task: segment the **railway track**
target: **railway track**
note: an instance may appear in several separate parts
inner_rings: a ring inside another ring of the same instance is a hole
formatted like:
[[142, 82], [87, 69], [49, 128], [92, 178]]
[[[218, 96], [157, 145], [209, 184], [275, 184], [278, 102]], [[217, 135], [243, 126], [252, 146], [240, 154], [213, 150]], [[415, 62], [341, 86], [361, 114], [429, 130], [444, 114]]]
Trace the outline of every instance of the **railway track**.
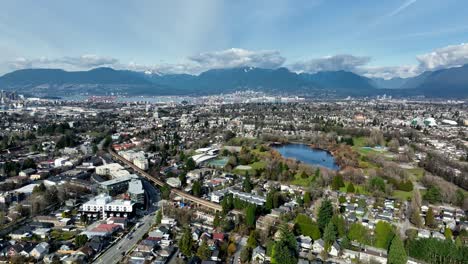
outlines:
[[[203, 206], [210, 209], [217, 211], [222, 211], [221, 205], [208, 201], [190, 194], [176, 188], [171, 188], [172, 193], [179, 196], [200, 206]], [[144, 177], [155, 184], [161, 187], [166, 185], [166, 183], [159, 179], [149, 174], [121, 156], [113, 150], [109, 148], [109, 153], [116, 159], [127, 165]]]

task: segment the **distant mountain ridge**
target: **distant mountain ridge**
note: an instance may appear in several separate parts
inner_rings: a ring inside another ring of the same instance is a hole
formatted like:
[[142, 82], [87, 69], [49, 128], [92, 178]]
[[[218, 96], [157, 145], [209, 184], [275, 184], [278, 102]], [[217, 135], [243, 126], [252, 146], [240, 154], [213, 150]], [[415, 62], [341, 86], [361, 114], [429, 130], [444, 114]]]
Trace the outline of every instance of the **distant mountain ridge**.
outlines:
[[0, 77], [0, 89], [13, 90], [33, 94], [56, 95], [84, 93], [93, 94], [105, 94], [114, 93], [134, 95], [202, 95], [217, 94], [249, 89], [279, 94], [292, 94], [308, 96], [334, 95], [339, 96], [370, 96], [379, 94], [412, 95], [424, 95], [428, 97], [468, 97], [468, 64], [463, 67], [427, 72], [415, 77], [404, 79], [400, 78], [391, 80], [377, 79], [371, 79], [348, 71], [332, 71], [312, 73], [296, 73], [284, 68], [270, 69], [247, 67], [208, 70], [198, 75], [182, 74], [165, 74], [124, 70], [117, 70], [110, 68], [97, 68], [87, 71], [79, 71], [71, 72], [58, 69], [27, 69], [14, 71]]

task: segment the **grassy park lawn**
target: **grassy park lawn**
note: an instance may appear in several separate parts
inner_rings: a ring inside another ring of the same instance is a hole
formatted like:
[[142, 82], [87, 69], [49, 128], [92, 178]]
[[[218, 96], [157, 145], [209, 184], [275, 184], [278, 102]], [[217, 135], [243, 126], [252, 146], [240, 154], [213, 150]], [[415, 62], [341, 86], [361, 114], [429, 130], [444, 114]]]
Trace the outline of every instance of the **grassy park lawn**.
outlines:
[[408, 192], [399, 190], [395, 190], [393, 193], [393, 198], [398, 199], [403, 201], [410, 200], [412, 197], [413, 193], [412, 191]]
[[[354, 185], [355, 191], [354, 193], [357, 194], [365, 194], [369, 193], [365, 190], [364, 186], [356, 185]], [[347, 188], [349, 184], [349, 182], [345, 182], [345, 186], [340, 188], [340, 191], [345, 193], [347, 192]]]
[[314, 176], [310, 176], [307, 178], [302, 178], [300, 174], [301, 173], [296, 173], [294, 177], [296, 178], [291, 182], [291, 184], [299, 186], [308, 187], [314, 180]]

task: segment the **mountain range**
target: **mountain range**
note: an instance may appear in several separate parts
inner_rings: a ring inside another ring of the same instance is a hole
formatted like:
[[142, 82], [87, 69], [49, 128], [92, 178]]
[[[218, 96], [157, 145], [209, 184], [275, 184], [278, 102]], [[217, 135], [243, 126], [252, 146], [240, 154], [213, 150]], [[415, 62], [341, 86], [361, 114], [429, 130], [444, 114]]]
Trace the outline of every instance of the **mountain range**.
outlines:
[[108, 94], [147, 95], [205, 95], [227, 93], [246, 89], [262, 91], [277, 94], [293, 94], [303, 96], [371, 96], [381, 94], [400, 96], [415, 96], [422, 95], [428, 97], [468, 98], [468, 64], [461, 67], [426, 72], [411, 78], [396, 78], [388, 80], [376, 78], [372, 79], [348, 71], [330, 71], [314, 73], [296, 73], [284, 68], [270, 69], [247, 67], [208, 70], [198, 75], [180, 74], [162, 74], [124, 70], [117, 70], [110, 68], [97, 68], [87, 71], [66, 71], [59, 69], [26, 69], [14, 71], [0, 77], [0, 89], [11, 90], [38, 96], [59, 96], [86, 93], [96, 95]]

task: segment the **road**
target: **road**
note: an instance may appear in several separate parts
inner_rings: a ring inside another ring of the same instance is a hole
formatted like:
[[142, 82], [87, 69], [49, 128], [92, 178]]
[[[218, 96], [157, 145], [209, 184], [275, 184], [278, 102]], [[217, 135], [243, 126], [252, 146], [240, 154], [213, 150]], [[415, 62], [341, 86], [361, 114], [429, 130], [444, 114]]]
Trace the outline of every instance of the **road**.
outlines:
[[[123, 257], [122, 253], [127, 253], [149, 230], [154, 223], [155, 218], [155, 214], [153, 214], [157, 208], [155, 205], [159, 199], [159, 194], [158, 190], [153, 187], [149, 182], [143, 181], [145, 191], [148, 195], [148, 215], [146, 215], [139, 221], [143, 223], [140, 227], [133, 229], [130, 233], [123, 237], [115, 244], [108, 249], [107, 249], [105, 253], [98, 258], [94, 263], [110, 264], [114, 264], [119, 262]], [[133, 237], [130, 240], [129, 237]]]
[[247, 237], [242, 237], [239, 242], [237, 246], [237, 249], [235, 255], [234, 253], [234, 258], [233, 263], [236, 264], [240, 264], [240, 260], [239, 262], [241, 252], [246, 244], [247, 244]]
[[148, 214], [139, 221], [144, 223], [141, 226], [135, 229], [128, 234], [123, 237], [115, 244], [110, 248], [93, 263], [111, 264], [115, 264], [119, 262], [122, 258], [124, 253], [126, 253], [137, 244], [137, 243], [150, 229], [154, 222], [155, 218], [153, 214]]

